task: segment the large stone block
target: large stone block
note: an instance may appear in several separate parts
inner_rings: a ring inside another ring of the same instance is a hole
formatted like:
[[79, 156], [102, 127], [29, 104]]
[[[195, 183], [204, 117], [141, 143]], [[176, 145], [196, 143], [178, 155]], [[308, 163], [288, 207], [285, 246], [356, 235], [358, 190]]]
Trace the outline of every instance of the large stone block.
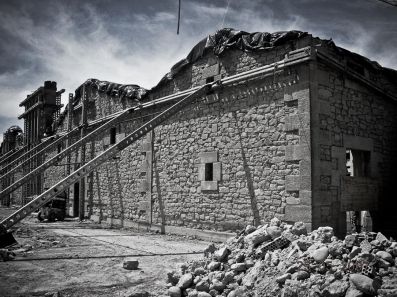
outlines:
[[301, 205], [286, 205], [285, 210], [285, 214], [284, 219], [287, 221], [292, 221], [296, 222], [297, 221], [301, 221], [307, 223], [311, 222], [312, 211], [311, 210], [311, 206]]
[[287, 177], [286, 175], [285, 189], [288, 191], [298, 191], [300, 188], [300, 176], [298, 175], [288, 175]]
[[293, 161], [305, 159], [306, 160], [310, 160], [310, 150], [308, 146], [304, 144], [302, 145], [290, 145], [286, 146], [285, 155], [286, 162], [287, 161]]
[[205, 152], [199, 153], [200, 163], [213, 163], [218, 161], [218, 152], [216, 151], [212, 152]]
[[214, 191], [218, 190], [218, 182], [216, 181], [201, 181], [201, 190], [204, 191]]

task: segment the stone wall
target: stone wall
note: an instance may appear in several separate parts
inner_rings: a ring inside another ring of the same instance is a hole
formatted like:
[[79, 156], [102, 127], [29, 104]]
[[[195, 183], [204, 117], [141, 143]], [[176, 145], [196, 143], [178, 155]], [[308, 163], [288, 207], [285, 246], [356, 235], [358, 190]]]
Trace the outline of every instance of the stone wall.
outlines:
[[[313, 218], [314, 228], [323, 225], [332, 225], [341, 236], [346, 232], [346, 210], [370, 210], [377, 230], [390, 234], [390, 230], [394, 227], [385, 222], [397, 220], [395, 214], [387, 209], [395, 209], [396, 194], [392, 186], [396, 179], [395, 169], [397, 164], [397, 103], [383, 95], [359, 81], [353, 79], [348, 75], [320, 62], [317, 67], [313, 67], [311, 74], [314, 78], [312, 82], [311, 94], [313, 109], [313, 174], [314, 195], [313, 200]], [[346, 177], [346, 149], [367, 151], [370, 157], [368, 175], [364, 177]], [[367, 193], [361, 193], [365, 188]]]
[[[307, 81], [300, 82], [307, 77], [308, 67], [303, 66], [291, 68], [268, 78], [250, 82], [243, 82], [231, 87], [226, 87], [217, 94], [205, 96], [156, 128], [152, 136], [132, 145], [94, 172], [91, 190], [93, 219], [122, 225], [129, 221], [151, 224], [179, 226], [209, 230], [230, 231], [241, 228], [247, 224], [258, 224], [274, 216], [289, 220], [302, 219], [311, 225], [310, 188], [310, 130], [309, 95]], [[170, 81], [156, 88], [151, 95], [152, 99], [205, 83], [206, 78], [214, 75], [214, 70], [207, 70], [218, 61], [219, 77], [242, 72], [263, 65], [282, 60], [293, 45], [289, 45], [261, 54], [243, 53], [239, 51], [230, 51], [218, 60], [210, 52], [194, 64], [185, 68]], [[117, 137], [122, 137], [147, 120], [150, 115], [165, 109], [169, 104], [146, 109], [135, 115], [137, 119], [117, 126]], [[208, 163], [219, 163], [218, 181], [203, 181], [203, 153], [216, 154], [216, 160]], [[109, 142], [107, 136], [95, 143], [96, 154], [106, 148]], [[112, 113], [118, 109], [109, 109]]]

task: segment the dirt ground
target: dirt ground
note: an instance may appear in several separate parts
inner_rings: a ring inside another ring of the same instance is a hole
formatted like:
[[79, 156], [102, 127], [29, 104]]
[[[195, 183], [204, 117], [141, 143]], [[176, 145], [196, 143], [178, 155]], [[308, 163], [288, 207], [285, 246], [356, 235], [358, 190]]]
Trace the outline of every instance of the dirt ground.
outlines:
[[[182, 263], [203, 257], [203, 251], [210, 243], [184, 237], [115, 229], [104, 228], [97, 224], [69, 219], [64, 222], [40, 223], [37, 219], [30, 217], [18, 224], [14, 235], [19, 244], [13, 248], [17, 256], [13, 261], [0, 262], [0, 296], [128, 296], [134, 293], [147, 291], [152, 296], [166, 296], [166, 278], [167, 272], [172, 270]], [[130, 271], [123, 268], [123, 261], [127, 258], [139, 260], [139, 269]], [[0, 219], [11, 213], [10, 209], [0, 208]]]

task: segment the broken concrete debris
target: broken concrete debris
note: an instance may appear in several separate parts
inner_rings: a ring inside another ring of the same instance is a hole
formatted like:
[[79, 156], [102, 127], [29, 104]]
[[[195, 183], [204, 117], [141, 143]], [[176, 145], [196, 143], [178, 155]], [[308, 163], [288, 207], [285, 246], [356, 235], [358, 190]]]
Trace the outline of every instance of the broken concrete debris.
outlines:
[[129, 270], [137, 270], [139, 265], [139, 261], [138, 261], [134, 259], [128, 259], [124, 260], [123, 264], [123, 268]]
[[211, 246], [206, 251], [205, 257], [201, 260], [190, 262], [181, 266], [181, 270], [168, 273], [168, 295], [173, 297], [186, 296], [190, 297], [221, 296], [229, 297], [268, 296], [299, 297], [304, 296], [334, 297], [343, 296], [355, 297], [362, 296], [397, 296], [397, 242], [388, 239], [380, 233], [365, 233], [348, 235], [343, 241], [335, 238], [332, 227], [321, 227], [309, 233], [303, 223], [299, 222], [292, 225], [273, 218], [270, 223], [256, 227], [249, 225], [237, 236], [217, 247]]

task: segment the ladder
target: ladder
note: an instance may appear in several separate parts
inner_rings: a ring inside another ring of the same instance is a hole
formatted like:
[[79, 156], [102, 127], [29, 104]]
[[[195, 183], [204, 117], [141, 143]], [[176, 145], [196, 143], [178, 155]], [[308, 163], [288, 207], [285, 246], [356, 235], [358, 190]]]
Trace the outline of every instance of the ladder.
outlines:
[[[170, 107], [153, 118], [128, 135], [119, 142], [113, 145], [62, 180], [38, 196], [33, 200], [19, 209], [14, 213], [2, 221], [0, 223], [0, 234], [6, 234], [7, 230], [15, 224], [23, 219], [44, 204], [82, 178], [86, 176], [109, 159], [114, 156], [127, 147], [135, 142], [176, 113], [186, 106], [195, 99], [203, 95], [207, 94], [216, 83], [215, 82], [204, 85], [191, 93], [185, 92], [185, 96]], [[122, 113], [124, 115], [141, 108], [142, 107], [135, 107], [129, 109]], [[117, 117], [104, 124], [109, 127]], [[153, 103], [147, 102], [146, 106], [156, 105]], [[58, 155], [52, 159], [61, 160]]]

